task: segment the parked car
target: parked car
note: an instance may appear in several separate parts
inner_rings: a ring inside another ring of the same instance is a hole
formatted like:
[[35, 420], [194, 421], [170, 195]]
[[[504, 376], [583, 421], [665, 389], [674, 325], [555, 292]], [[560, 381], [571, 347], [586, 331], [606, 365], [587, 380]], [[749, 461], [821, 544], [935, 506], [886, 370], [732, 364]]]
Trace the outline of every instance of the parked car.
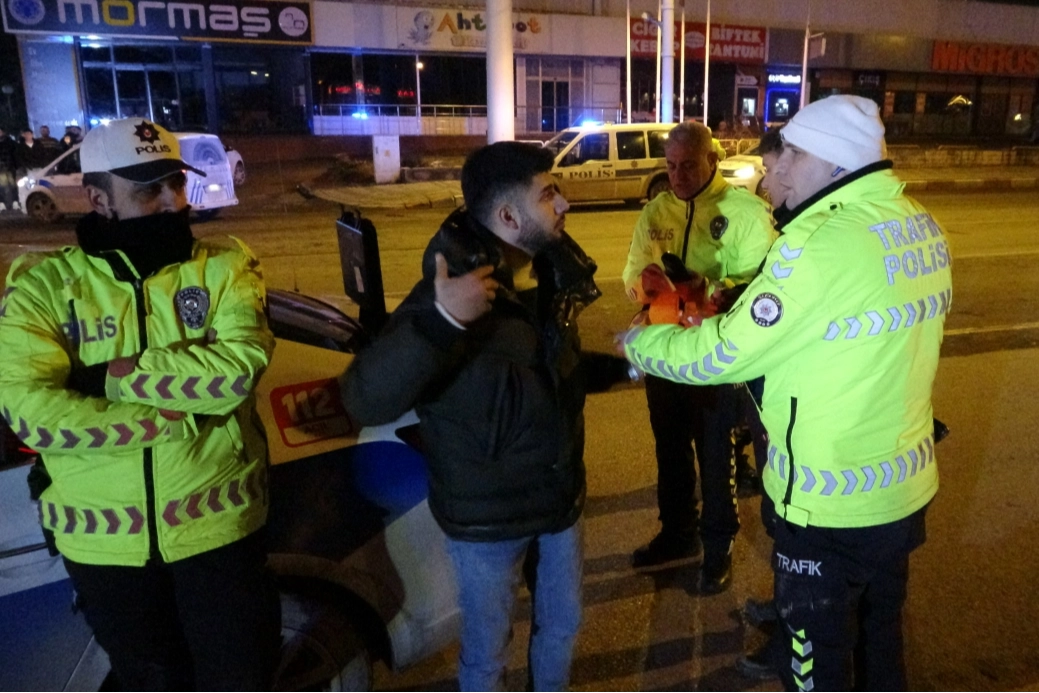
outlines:
[[[552, 172], [567, 200], [573, 202], [624, 200], [631, 203], [653, 198], [669, 189], [664, 148], [669, 131], [675, 126], [666, 124], [639, 124], [583, 126], [564, 130], [545, 144], [556, 156]], [[729, 183], [756, 193], [764, 171], [760, 156], [741, 155], [724, 158], [724, 152], [715, 141], [716, 147], [722, 157], [718, 169]]]
[[599, 125], [567, 128], [543, 145], [556, 153], [552, 174], [557, 180], [564, 197], [571, 202], [622, 200], [634, 203], [642, 199], [651, 199], [669, 188], [664, 157], [664, 145], [672, 125], [662, 124], [626, 124], [622, 125]]
[[[239, 204], [235, 192], [235, 177], [239, 171], [244, 182], [245, 170], [237, 150], [230, 154], [217, 136], [198, 133], [174, 133], [180, 143], [183, 160], [205, 172], [204, 178], [191, 171], [187, 171], [187, 195], [192, 208], [201, 218], [210, 218], [216, 215], [220, 208]], [[29, 171], [18, 183], [19, 202], [23, 212], [40, 221], [54, 222], [66, 214], [84, 214], [92, 211], [83, 190], [79, 154], [79, 143], [44, 167]]]
[[224, 145], [226, 155], [232, 172], [234, 186], [239, 187], [245, 183], [246, 177], [246, 173], [243, 161], [240, 153], [232, 147]]
[[[273, 359], [257, 389], [257, 407], [267, 432], [271, 459], [269, 520], [270, 564], [278, 577], [282, 600], [283, 646], [277, 681], [277, 690], [367, 690], [371, 685], [371, 661], [380, 657], [393, 669], [405, 668], [456, 640], [460, 625], [454, 574], [443, 534], [429, 511], [427, 474], [414, 412], [389, 425], [360, 429], [349, 418], [340, 402], [337, 378], [385, 315], [373, 226], [356, 216], [341, 219], [338, 230], [348, 293], [361, 307], [362, 321], [348, 316], [334, 306], [297, 293], [269, 290], [270, 324], [278, 342]], [[109, 672], [108, 661], [81, 615], [72, 610], [72, 588], [60, 558], [48, 554], [26, 483], [33, 455], [15, 441], [12, 454], [0, 458], [0, 672], [0, 690], [99, 690]]]
[[756, 194], [760, 194], [759, 185], [766, 171], [760, 156], [749, 154], [742, 154], [728, 157], [720, 161], [718, 167], [722, 175], [732, 186], [744, 188]]

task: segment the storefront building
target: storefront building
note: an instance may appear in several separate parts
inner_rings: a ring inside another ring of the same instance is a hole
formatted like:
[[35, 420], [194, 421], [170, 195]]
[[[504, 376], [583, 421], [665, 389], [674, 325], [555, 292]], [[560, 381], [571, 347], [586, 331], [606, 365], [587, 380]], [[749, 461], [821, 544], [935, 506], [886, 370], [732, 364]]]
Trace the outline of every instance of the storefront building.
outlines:
[[[308, 132], [316, 134], [480, 134], [486, 130], [485, 12], [481, 6], [454, 7], [298, 0], [1, 0], [5, 30], [18, 35], [31, 127], [94, 123], [117, 117], [142, 116], [176, 129], [229, 133]], [[789, 120], [805, 95], [810, 101], [834, 93], [855, 93], [877, 101], [891, 137], [1027, 136], [1034, 130], [1039, 82], [1039, 48], [1023, 39], [1016, 25], [962, 28], [970, 19], [946, 12], [938, 0], [908, 0], [882, 20], [845, 0], [827, 5], [812, 31], [822, 36], [809, 60], [806, 84], [801, 83], [805, 27], [765, 0], [749, 0], [712, 22], [709, 39], [701, 17], [686, 16], [684, 102], [682, 84], [682, 24], [676, 16], [674, 113], [702, 120], [706, 97], [708, 123], [717, 129], [756, 128]], [[567, 14], [565, 0], [548, 0], [561, 11], [514, 12], [516, 133], [546, 134], [584, 121], [621, 122], [626, 116], [626, 42], [631, 49], [632, 112], [635, 120], [656, 118], [657, 26], [635, 6], [626, 25], [623, 2], [594, 0], [590, 14]], [[895, 23], [902, 14], [922, 17], [915, 35], [872, 33], [869, 27]], [[1039, 8], [994, 8], [994, 17], [1039, 19]], [[710, 47], [710, 80], [705, 94], [704, 61]], [[961, 40], [964, 33], [1006, 42]], [[840, 23], [841, 31], [828, 31], [827, 22]]]

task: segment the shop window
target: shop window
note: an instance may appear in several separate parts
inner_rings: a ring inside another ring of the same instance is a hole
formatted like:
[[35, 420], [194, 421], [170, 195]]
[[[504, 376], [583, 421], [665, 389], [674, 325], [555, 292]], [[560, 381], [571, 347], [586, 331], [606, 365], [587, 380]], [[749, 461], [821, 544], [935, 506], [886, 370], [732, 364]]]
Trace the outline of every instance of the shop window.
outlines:
[[112, 63], [111, 47], [106, 45], [104, 46], [93, 44], [81, 46], [81, 58], [84, 63]]
[[913, 91], [894, 91], [893, 113], [898, 114], [911, 114], [915, 113], [916, 107], [916, 93]]
[[618, 151], [618, 158], [622, 160], [629, 160], [642, 159], [646, 158], [646, 147], [645, 136], [643, 132], [617, 132], [616, 135]]
[[118, 45], [114, 47], [115, 61], [119, 63], [152, 64], [170, 63], [173, 59], [171, 48], [164, 46], [140, 46]]

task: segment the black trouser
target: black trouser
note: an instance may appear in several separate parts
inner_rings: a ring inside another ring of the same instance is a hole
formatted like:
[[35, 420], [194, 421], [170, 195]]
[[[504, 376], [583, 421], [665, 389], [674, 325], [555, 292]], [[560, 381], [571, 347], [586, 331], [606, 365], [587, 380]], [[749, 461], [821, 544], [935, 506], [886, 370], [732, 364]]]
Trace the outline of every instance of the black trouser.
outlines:
[[143, 567], [88, 565], [64, 559], [82, 610], [97, 639], [108, 654], [122, 690], [159, 691], [248, 691], [269, 690], [280, 648], [280, 607], [276, 584], [266, 568], [265, 543], [262, 530], [234, 543], [173, 563], [150, 563]]
[[[726, 553], [739, 528], [735, 489], [735, 472], [732, 430], [739, 421], [742, 406], [739, 391], [732, 385], [710, 386], [683, 385], [647, 374], [646, 387], [651, 426], [655, 437], [658, 472], [657, 494], [662, 532], [678, 538], [692, 538], [699, 531], [706, 551]], [[697, 457], [702, 488], [702, 517], [698, 517], [695, 498]]]
[[907, 691], [902, 626], [902, 611], [906, 596], [909, 553], [925, 541], [925, 507], [905, 519], [873, 527], [839, 529], [795, 526], [781, 520], [776, 523], [773, 559], [775, 600], [785, 641], [784, 667], [780, 671], [786, 690], [842, 690]]

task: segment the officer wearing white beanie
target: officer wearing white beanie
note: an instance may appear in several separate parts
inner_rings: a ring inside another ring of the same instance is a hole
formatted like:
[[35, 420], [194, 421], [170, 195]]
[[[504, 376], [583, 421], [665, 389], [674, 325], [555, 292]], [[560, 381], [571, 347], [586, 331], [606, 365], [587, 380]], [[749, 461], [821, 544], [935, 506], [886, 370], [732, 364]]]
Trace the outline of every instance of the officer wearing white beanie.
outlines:
[[782, 651], [763, 665], [774, 666], [786, 690], [908, 690], [902, 627], [911, 553], [926, 540], [925, 510], [939, 488], [934, 448], [938, 439], [931, 401], [946, 316], [952, 301], [951, 257], [947, 238], [939, 222], [910, 196], [884, 156], [884, 128], [873, 101], [855, 96], [831, 96], [803, 108], [781, 131], [785, 143], [773, 172], [787, 192], [788, 213], [777, 227], [781, 232], [741, 299], [725, 314], [704, 320], [700, 327], [638, 326], [620, 338], [629, 360], [650, 375], [695, 386], [751, 382], [769, 440], [768, 461], [763, 467], [765, 525], [774, 528], [772, 565]]
[[836, 164], [849, 171], [855, 171], [867, 165], [881, 161], [885, 158], [886, 150], [884, 138], [885, 128], [880, 118], [877, 104], [870, 99], [851, 95], [836, 95], [810, 104], [796, 114], [782, 131], [783, 140], [822, 159]]

